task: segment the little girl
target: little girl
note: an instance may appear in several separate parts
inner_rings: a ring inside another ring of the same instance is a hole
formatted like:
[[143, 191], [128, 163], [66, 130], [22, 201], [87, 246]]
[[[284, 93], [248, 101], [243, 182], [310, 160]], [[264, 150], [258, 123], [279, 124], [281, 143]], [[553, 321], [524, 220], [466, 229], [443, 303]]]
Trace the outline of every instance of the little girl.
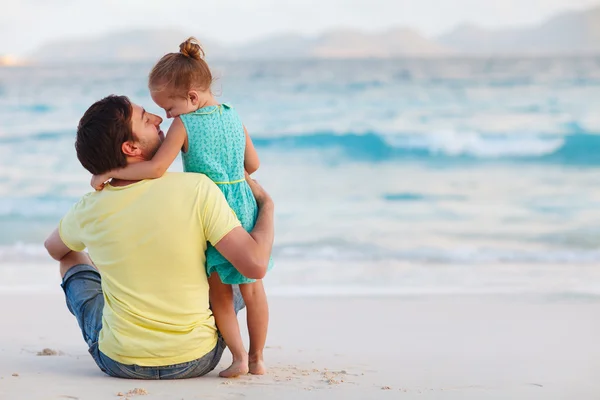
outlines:
[[[249, 232], [253, 227], [257, 217], [257, 204], [245, 179], [245, 171], [250, 175], [259, 168], [259, 158], [247, 131], [235, 110], [227, 104], [219, 104], [211, 94], [212, 74], [204, 58], [204, 53], [196, 38], [190, 38], [180, 45], [180, 53], [168, 53], [154, 66], [149, 77], [149, 86], [152, 98], [156, 104], [165, 110], [167, 118], [175, 118], [163, 143], [151, 160], [134, 164], [93, 178], [91, 185], [100, 190], [109, 178], [129, 180], [154, 179], [163, 175], [181, 150], [185, 172], [204, 173], [219, 186], [244, 228]], [[223, 377], [232, 377], [247, 373], [264, 374], [263, 354], [268, 326], [268, 305], [262, 281], [249, 279], [240, 274], [215, 248], [208, 244], [206, 255], [206, 266], [210, 288], [210, 301], [217, 325], [233, 357], [233, 364], [219, 375]], [[234, 309], [232, 291], [232, 284], [238, 284], [247, 308], [247, 319], [250, 341], [249, 353], [245, 351]], [[273, 266], [270, 260], [269, 269]]]

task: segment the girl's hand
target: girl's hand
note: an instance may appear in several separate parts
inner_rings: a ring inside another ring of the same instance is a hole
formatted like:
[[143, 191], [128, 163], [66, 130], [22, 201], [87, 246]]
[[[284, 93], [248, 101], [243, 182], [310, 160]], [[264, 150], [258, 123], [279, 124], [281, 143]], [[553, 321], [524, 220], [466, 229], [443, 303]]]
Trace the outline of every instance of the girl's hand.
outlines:
[[94, 175], [92, 178], [91, 182], [91, 186], [97, 191], [101, 191], [104, 187], [106, 182], [111, 178], [105, 175]]

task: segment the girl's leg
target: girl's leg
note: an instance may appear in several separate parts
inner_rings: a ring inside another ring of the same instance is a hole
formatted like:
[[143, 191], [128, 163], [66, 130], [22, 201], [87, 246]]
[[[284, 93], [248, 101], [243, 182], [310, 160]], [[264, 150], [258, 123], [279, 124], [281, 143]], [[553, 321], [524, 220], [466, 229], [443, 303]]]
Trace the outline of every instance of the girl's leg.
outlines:
[[269, 312], [267, 299], [262, 280], [257, 280], [256, 282], [240, 285], [240, 290], [245, 302], [247, 310], [247, 319], [250, 341], [249, 364], [249, 372], [253, 374], [260, 375], [266, 373], [266, 369], [263, 358], [263, 351], [265, 346], [267, 334], [269, 318]]
[[217, 273], [212, 273], [209, 278], [210, 292], [210, 302], [217, 326], [224, 339], [227, 346], [232, 354], [233, 361], [230, 367], [220, 372], [219, 376], [227, 378], [235, 377], [240, 375], [247, 374], [249, 370], [248, 363], [248, 354], [245, 350], [241, 336], [236, 314], [234, 310], [232, 289], [230, 285], [226, 285], [222, 283]]

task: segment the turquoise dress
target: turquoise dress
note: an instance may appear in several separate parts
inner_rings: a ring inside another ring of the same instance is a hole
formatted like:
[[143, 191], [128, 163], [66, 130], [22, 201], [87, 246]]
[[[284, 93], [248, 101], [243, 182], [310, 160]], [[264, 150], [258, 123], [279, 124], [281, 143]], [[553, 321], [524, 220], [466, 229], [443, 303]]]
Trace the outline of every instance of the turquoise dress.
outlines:
[[[230, 106], [226, 104], [215, 106], [208, 106], [191, 113], [180, 115], [188, 136], [188, 152], [182, 152], [184, 171], [206, 174], [220, 188], [229, 204], [237, 216], [245, 230], [251, 231], [256, 221], [258, 209], [256, 201], [248, 184], [245, 180], [244, 169], [244, 157], [246, 141], [243, 125], [236, 111]], [[209, 242], [206, 254], [206, 268], [208, 276], [216, 271], [224, 284], [241, 284], [255, 282], [241, 275]], [[268, 270], [272, 269], [273, 263], [270, 259]]]

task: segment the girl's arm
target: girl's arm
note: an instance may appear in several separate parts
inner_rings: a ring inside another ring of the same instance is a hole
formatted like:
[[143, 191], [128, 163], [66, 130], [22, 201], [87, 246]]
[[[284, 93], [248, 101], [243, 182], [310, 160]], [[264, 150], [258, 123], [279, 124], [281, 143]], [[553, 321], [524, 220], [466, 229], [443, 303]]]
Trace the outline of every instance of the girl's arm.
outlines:
[[251, 174], [257, 171], [260, 165], [259, 157], [256, 151], [252, 141], [247, 130], [244, 125], [244, 130], [246, 138], [246, 144], [244, 158], [244, 166], [247, 173]]
[[105, 174], [93, 177], [92, 182], [92, 186], [97, 190], [101, 190], [108, 179], [113, 178], [125, 180], [156, 179], [160, 177], [164, 174], [180, 152], [187, 138], [187, 133], [184, 125], [180, 118], [175, 118], [168, 131], [166, 138], [154, 156], [151, 160], [130, 164], [123, 168], [112, 170]]

